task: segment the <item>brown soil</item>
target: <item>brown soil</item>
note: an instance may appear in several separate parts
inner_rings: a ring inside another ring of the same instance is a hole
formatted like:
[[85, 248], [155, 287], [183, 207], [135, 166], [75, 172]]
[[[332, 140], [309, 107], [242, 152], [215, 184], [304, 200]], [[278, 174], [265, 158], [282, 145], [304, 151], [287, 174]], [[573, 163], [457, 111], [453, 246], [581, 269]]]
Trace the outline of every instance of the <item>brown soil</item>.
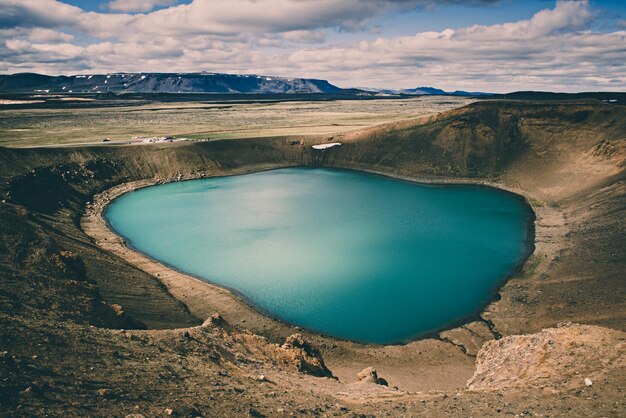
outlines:
[[[625, 206], [626, 108], [595, 103], [549, 103], [482, 102], [426, 119], [392, 124], [334, 136], [343, 146], [314, 151], [306, 141], [268, 139], [169, 144], [140, 147], [104, 147], [25, 149], [0, 149], [0, 192], [5, 196], [0, 208], [0, 349], [0, 415], [104, 415], [257, 416], [328, 415], [425, 416], [522, 414], [619, 416], [624, 413], [625, 264]], [[229, 292], [174, 271], [127, 248], [107, 228], [99, 214], [105, 203], [127, 189], [157, 182], [238, 173], [297, 165], [318, 165], [359, 169], [418, 180], [483, 182], [523, 194], [537, 213], [535, 251], [522, 270], [501, 289], [501, 297], [472, 322], [437, 337], [394, 346], [363, 345], [314, 335], [261, 316]], [[357, 373], [371, 365], [390, 387], [357, 378]], [[569, 320], [598, 327], [571, 326], [541, 331]], [[215, 311], [225, 318], [200, 326]], [[284, 339], [295, 332], [303, 335], [285, 345]]]

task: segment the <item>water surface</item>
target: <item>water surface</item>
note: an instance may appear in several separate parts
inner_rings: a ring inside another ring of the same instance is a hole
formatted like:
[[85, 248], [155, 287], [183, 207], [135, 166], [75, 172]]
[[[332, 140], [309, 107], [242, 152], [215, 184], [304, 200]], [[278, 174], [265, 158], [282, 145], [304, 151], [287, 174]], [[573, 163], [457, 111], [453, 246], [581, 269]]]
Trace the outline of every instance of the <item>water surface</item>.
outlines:
[[127, 238], [131, 246], [180, 270], [239, 292], [260, 309], [281, 320], [332, 336], [365, 342], [384, 343], [403, 342], [450, 325], [479, 311], [489, 302], [503, 281], [526, 257], [529, 209], [519, 197], [494, 189], [474, 186], [420, 185], [352, 171], [331, 169], [290, 168], [239, 176], [179, 182], [146, 188], [123, 195], [109, 206], [106, 216], [115, 231]]

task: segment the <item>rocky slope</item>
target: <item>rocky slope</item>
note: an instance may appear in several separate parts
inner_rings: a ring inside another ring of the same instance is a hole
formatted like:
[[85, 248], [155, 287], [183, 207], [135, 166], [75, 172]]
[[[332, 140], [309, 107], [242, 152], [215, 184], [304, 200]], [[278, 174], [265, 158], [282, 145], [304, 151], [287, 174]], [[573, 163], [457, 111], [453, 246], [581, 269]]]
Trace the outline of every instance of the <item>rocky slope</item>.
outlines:
[[[626, 109], [599, 103], [536, 103], [482, 102], [438, 116], [321, 138], [283, 138], [128, 146], [30, 149], [0, 149], [0, 303], [0, 415], [143, 416], [356, 416], [437, 416], [534, 415], [621, 416], [626, 408], [624, 397], [625, 257], [625, 207]], [[149, 182], [238, 173], [295, 165], [322, 165], [361, 169], [425, 180], [486, 182], [523, 193], [537, 212], [535, 252], [522, 271], [508, 281], [495, 301], [474, 321], [435, 337], [400, 346], [368, 346], [330, 339], [267, 320], [252, 320], [245, 308], [221, 311], [221, 299], [203, 299], [202, 285], [173, 297], [160, 276], [147, 274], [125, 258], [100, 247], [79, 227], [82, 214], [95, 195], [119, 184], [135, 181]], [[316, 151], [310, 145], [321, 142], [339, 142], [343, 145]], [[586, 323], [555, 328], [559, 322]], [[215, 310], [221, 314], [204, 322]]]
[[577, 389], [583, 386], [589, 387], [595, 384], [606, 384], [608, 375], [612, 372], [626, 371], [626, 333], [595, 326], [585, 326], [568, 323], [556, 328], [545, 329], [535, 334], [504, 337], [500, 340], [487, 342], [481, 349], [477, 358], [475, 374], [468, 383], [468, 389], [474, 391], [512, 391], [533, 388], [552, 390]]

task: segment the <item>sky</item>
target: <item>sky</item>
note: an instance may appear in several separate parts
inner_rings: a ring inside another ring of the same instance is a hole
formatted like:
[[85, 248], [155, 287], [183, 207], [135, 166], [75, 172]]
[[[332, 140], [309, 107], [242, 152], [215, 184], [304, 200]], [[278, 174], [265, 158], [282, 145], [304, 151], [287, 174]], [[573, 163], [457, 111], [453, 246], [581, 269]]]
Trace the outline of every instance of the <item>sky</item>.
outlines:
[[0, 74], [31, 72], [59, 75], [119, 72], [194, 72], [201, 71], [326, 79], [339, 87], [404, 88], [432, 86], [449, 90], [507, 92], [519, 90], [575, 91], [626, 91], [626, 0], [210, 0], [0, 0]]

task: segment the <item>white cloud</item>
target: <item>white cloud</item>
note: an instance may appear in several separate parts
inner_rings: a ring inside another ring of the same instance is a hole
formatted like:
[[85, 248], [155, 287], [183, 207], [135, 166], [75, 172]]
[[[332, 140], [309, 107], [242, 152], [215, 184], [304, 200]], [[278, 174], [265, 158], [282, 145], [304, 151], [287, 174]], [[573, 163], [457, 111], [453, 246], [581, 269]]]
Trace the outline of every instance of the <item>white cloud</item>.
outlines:
[[73, 6], [54, 0], [2, 0], [0, 3], [4, 13], [0, 14], [0, 27], [6, 28], [15, 27], [37, 27], [50, 28], [74, 25], [78, 17], [85, 14], [80, 8]]
[[[144, 33], [166, 33], [170, 35], [195, 34], [221, 34], [232, 35], [243, 31], [253, 33], [275, 33], [326, 28], [342, 28], [347, 29], [362, 27], [368, 19], [392, 10], [408, 10], [435, 4], [433, 0], [210, 0], [198, 0], [145, 14], [133, 15], [122, 13], [101, 13], [87, 12], [57, 0], [0, 0], [3, 10], [0, 20], [0, 27], [27, 26], [36, 26], [52, 28], [72, 27], [96, 36], [116, 36], [140, 30]], [[107, 4], [118, 11], [133, 11], [153, 5], [162, 4], [171, 0], [113, 0]], [[442, 0], [443, 3], [488, 4], [498, 0]]]
[[9, 39], [5, 41], [5, 43], [6, 47], [14, 51], [22, 51], [30, 49], [31, 45], [30, 43], [24, 40], [14, 39]]
[[58, 44], [32, 44], [31, 47], [39, 51], [46, 52], [50, 52], [60, 56], [69, 57], [67, 58], [75, 57], [79, 56], [84, 50], [82, 47], [67, 43], [62, 43]]
[[74, 36], [66, 33], [54, 30], [43, 28], [34, 28], [28, 32], [28, 39], [34, 42], [68, 42], [73, 40]]
[[148, 12], [152, 10], [158, 6], [168, 6], [174, 4], [174, 0], [113, 0], [108, 3], [106, 7], [111, 10], [123, 12]]

